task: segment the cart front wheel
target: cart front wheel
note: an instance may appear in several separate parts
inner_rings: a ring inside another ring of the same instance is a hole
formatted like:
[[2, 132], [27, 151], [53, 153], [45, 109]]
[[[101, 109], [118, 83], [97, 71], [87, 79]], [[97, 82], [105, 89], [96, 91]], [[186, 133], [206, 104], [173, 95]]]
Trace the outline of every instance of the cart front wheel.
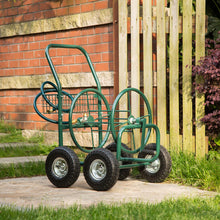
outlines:
[[55, 185], [57, 187], [68, 187], [72, 185], [78, 179], [80, 172], [80, 162], [76, 154], [70, 149], [66, 147], [57, 147], [49, 153], [48, 158], [47, 156], [45, 167], [47, 176], [51, 183]]
[[106, 149], [100, 148], [101, 149], [96, 149], [89, 153], [86, 158], [84, 162], [84, 165], [83, 170], [86, 181], [92, 188], [98, 191], [104, 191], [108, 190], [112, 187], [114, 186], [117, 181], [119, 174], [119, 166], [118, 162], [115, 157], [110, 151]]
[[[120, 169], [119, 174], [118, 180], [123, 180], [127, 178], [129, 176], [131, 168], [126, 168], [128, 169]], [[117, 144], [114, 142], [110, 144], [105, 148], [111, 151], [115, 156], [116, 157], [117, 148]], [[122, 150], [121, 152], [121, 156], [124, 157], [132, 158], [132, 154], [128, 154], [128, 153]], [[131, 163], [124, 161], [126, 162], [119, 162], [120, 165], [130, 164]], [[123, 147], [124, 148], [128, 150], [130, 149], [125, 145], [126, 144], [121, 143]]]
[[[171, 170], [172, 164], [171, 158], [167, 150], [162, 146], [160, 146], [160, 153], [158, 158], [149, 165], [139, 167], [139, 170], [142, 175], [147, 181], [155, 183], [163, 182], [168, 176]], [[156, 144], [152, 143], [145, 146], [144, 150], [139, 153], [138, 157], [140, 158], [144, 158], [149, 159], [153, 157], [156, 150]]]

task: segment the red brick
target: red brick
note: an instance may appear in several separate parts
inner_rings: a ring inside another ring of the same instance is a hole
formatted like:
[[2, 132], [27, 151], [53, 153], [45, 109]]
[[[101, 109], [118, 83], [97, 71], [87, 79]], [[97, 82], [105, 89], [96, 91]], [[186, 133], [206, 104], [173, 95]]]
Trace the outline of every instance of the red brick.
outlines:
[[8, 51], [8, 46], [6, 44], [5, 46], [1, 46], [0, 49], [0, 53], [7, 53]]
[[29, 50], [29, 44], [27, 43], [23, 44], [20, 44], [19, 47], [20, 51], [24, 51]]
[[62, 65], [63, 64], [62, 57], [54, 57], [53, 60], [53, 64], [56, 65]]
[[10, 76], [14, 75], [14, 69], [4, 69], [5, 75], [6, 76]]
[[80, 5], [76, 5], [76, 6], [69, 7], [69, 14], [76, 14], [81, 12], [81, 6]]
[[86, 12], [93, 11], [94, 9], [94, 4], [92, 3], [88, 3], [90, 4], [82, 4], [81, 7], [81, 13]]
[[75, 43], [73, 44], [79, 45], [83, 45], [88, 44], [88, 42], [87, 37], [80, 37], [75, 39]]
[[45, 34], [44, 39], [45, 37], [45, 41], [46, 40], [56, 39], [56, 33], [54, 32], [50, 33]]
[[95, 44], [103, 42], [101, 40], [101, 35], [91, 35], [93, 36], [88, 36], [88, 44]]
[[29, 60], [20, 60], [19, 63], [19, 67], [21, 68], [24, 67], [22, 68], [26, 67], [29, 67], [30, 63], [29, 65]]
[[24, 69], [20, 68], [16, 68], [18, 69], [14, 69], [14, 75], [16, 76], [20, 75], [24, 75]]
[[7, 10], [7, 15], [10, 16], [17, 15], [18, 13], [18, 12], [17, 8], [13, 7], [8, 9]]
[[82, 72], [82, 65], [70, 65], [69, 68], [69, 72], [72, 73]]
[[90, 57], [92, 62], [101, 62], [101, 54], [91, 54]]
[[35, 73], [35, 68], [25, 68], [24, 71], [24, 75], [34, 75]]
[[6, 105], [5, 108], [6, 106], [6, 111], [9, 112], [15, 112], [16, 107], [13, 105]]
[[62, 16], [70, 14], [69, 13], [69, 12], [68, 8], [59, 8], [55, 10], [55, 15], [58, 16]]
[[82, 72], [91, 72], [91, 71], [88, 64], [82, 64]]
[[32, 51], [25, 51], [24, 53], [23, 51], [24, 59], [29, 59], [34, 57], [34, 52]]
[[29, 63], [30, 67], [35, 67], [40, 65], [40, 60], [38, 59], [32, 59], [34, 60], [30, 60]]
[[40, 3], [39, 11], [40, 9], [40, 11], [49, 10], [51, 9], [51, 7], [48, 3], [44, 2], [42, 3]]
[[54, 69], [56, 69], [58, 74], [61, 73], [68, 73], [69, 71], [69, 70], [68, 66], [58, 66]]
[[29, 50], [36, 50], [40, 49], [40, 43], [38, 42], [32, 42], [30, 43], [29, 44]]
[[28, 11], [28, 7], [26, 6], [22, 6], [18, 8], [18, 14], [26, 14]]
[[95, 29], [95, 33], [97, 34], [104, 33], [108, 33], [108, 26], [106, 25], [99, 25], [101, 26], [96, 26]]
[[36, 35], [35, 34], [34, 39], [35, 43], [37, 41], [43, 41], [44, 39], [44, 34], [39, 34], [41, 35]]
[[102, 1], [100, 2], [96, 2], [95, 5], [95, 10], [105, 9], [108, 8], [108, 1]]
[[109, 50], [109, 44], [105, 43], [104, 44], [100, 44], [95, 46], [95, 52], [108, 52]]
[[38, 51], [34, 51], [34, 53], [33, 53], [35, 58], [40, 58], [45, 57], [44, 51], [42, 50], [36, 50]]
[[84, 55], [78, 55], [80, 56], [75, 56], [74, 59], [74, 63], [78, 64], [87, 63], [87, 61]]
[[29, 13], [35, 12], [40, 10], [40, 6], [39, 3], [34, 3], [36, 4], [31, 4], [31, 6], [29, 6], [28, 10], [28, 14]]
[[103, 34], [102, 37], [102, 42], [113, 42], [113, 37], [112, 33], [106, 33], [108, 34]]
[[42, 14], [44, 14], [44, 18], [50, 18], [55, 17], [55, 15], [53, 11], [47, 10], [49, 11], [46, 11]]
[[15, 68], [19, 67], [19, 61], [15, 60], [13, 61], [9, 61], [9, 67], [11, 68]]
[[18, 45], [9, 45], [9, 52], [14, 52], [17, 51], [15, 52], [20, 51], [18, 49]]
[[114, 60], [113, 59], [113, 53], [107, 53], [109, 52], [105, 53], [102, 53], [102, 62], [106, 62]]
[[64, 66], [66, 64], [74, 64], [74, 56], [67, 56], [69, 57], [65, 57], [63, 58], [63, 62]]
[[95, 70], [98, 71], [108, 71], [109, 69], [109, 63], [103, 63], [105, 62], [101, 63], [96, 63], [95, 66]]
[[0, 63], [0, 67], [1, 69], [4, 68], [8, 68], [10, 64], [9, 61], [1, 61]]

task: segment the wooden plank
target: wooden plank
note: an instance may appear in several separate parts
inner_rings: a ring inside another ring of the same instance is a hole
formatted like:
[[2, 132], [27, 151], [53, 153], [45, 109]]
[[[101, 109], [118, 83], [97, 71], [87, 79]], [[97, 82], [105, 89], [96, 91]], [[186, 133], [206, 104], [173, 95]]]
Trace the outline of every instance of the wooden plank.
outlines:
[[182, 78], [183, 82], [182, 81], [183, 87], [182, 85], [183, 95], [183, 151], [186, 152], [193, 152], [192, 135], [192, 97], [191, 93], [192, 81], [192, 72], [191, 68], [192, 62], [192, 0], [187, 0], [183, 1], [183, 74]]
[[[140, 44], [139, 23], [139, 0], [132, 0], [131, 3], [131, 87], [135, 88], [140, 89]], [[136, 94], [132, 94], [131, 99], [131, 103], [132, 113], [135, 117], [139, 117], [140, 115], [140, 100], [138, 95]], [[135, 138], [136, 147], [139, 147], [140, 143], [140, 132], [136, 130], [135, 130], [134, 134]]]
[[[143, 3], [143, 63], [143, 79], [144, 93], [146, 96], [149, 102], [151, 108], [152, 114], [152, 120], [153, 118], [153, 80], [152, 61], [152, 4], [151, 6], [152, 1], [150, 0], [144, 0]], [[153, 140], [153, 134], [154, 132], [152, 131], [149, 141], [149, 143], [154, 141]], [[144, 113], [147, 114], [147, 112]]]
[[157, 3], [157, 110], [158, 108], [157, 115], [157, 123], [160, 130], [161, 136], [161, 144], [167, 147], [166, 144], [167, 143], [166, 138], [167, 129], [166, 126], [167, 117], [166, 104], [166, 50], [165, 29], [165, 9], [164, 0], [158, 0]]
[[[165, 16], [165, 31], [166, 33], [170, 33], [170, 16]], [[154, 16], [152, 18], [152, 33], [157, 33], [157, 18], [158, 17]], [[181, 16], [179, 16], [178, 25], [179, 23], [178, 27], [179, 29], [179, 33], [182, 33], [183, 26], [182, 21], [183, 17]], [[192, 20], [192, 33], [195, 33], [196, 20], [196, 16], [193, 15]], [[143, 19], [144, 18], [140, 17], [140, 32], [142, 35], [143, 31]], [[127, 32], [129, 35], [130, 31], [130, 25], [131, 25], [130, 21], [130, 17], [128, 17]], [[206, 15], [206, 29], [207, 31], [208, 20]]]
[[121, 91], [126, 88], [127, 88], [127, 81], [128, 77], [127, 70], [127, 5], [126, 1], [122, 0], [118, 0], [118, 4], [119, 22], [119, 62], [119, 91]]
[[[120, 92], [126, 88], [127, 88], [128, 81], [127, 62], [127, 12], [127, 2], [123, 0], [118, 0], [118, 14], [119, 20], [118, 18], [119, 32], [119, 46], [118, 44], [119, 50], [119, 78], [118, 76], [119, 82], [118, 81], [119, 86], [119, 92]], [[127, 108], [127, 100], [125, 97], [119, 104], [119, 109], [122, 110], [126, 110]], [[119, 118], [127, 118], [127, 114], [124, 112], [120, 112], [119, 114]], [[128, 139], [126, 135], [124, 136], [123, 134], [122, 142], [127, 143], [128, 141]]]
[[179, 33], [178, 27], [179, 21], [179, 1], [177, 0], [171, 0], [170, 3], [170, 41], [169, 62], [169, 66], [170, 74], [169, 81], [170, 111], [170, 149], [175, 150], [180, 151], [179, 138], [179, 85]]
[[[196, 6], [196, 62], [198, 65], [198, 62], [201, 58], [205, 56], [205, 0], [199, 0], [201, 1], [197, 1]], [[205, 127], [202, 123], [201, 125], [200, 119], [204, 116], [205, 112], [205, 108], [203, 104], [205, 100], [204, 96], [199, 96], [196, 92], [196, 156], [200, 157], [204, 157], [206, 153], [206, 148], [205, 131]], [[203, 80], [201, 79], [197, 78], [196, 81]]]
[[119, 35], [118, 28], [119, 30], [118, 23], [118, 0], [113, 0], [113, 60], [114, 78], [114, 100], [119, 92]]

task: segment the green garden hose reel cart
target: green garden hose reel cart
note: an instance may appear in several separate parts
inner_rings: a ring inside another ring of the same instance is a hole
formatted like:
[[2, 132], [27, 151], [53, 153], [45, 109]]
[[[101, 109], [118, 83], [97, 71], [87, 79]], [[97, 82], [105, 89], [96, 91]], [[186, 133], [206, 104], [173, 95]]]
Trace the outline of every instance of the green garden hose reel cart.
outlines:
[[[89, 56], [85, 49], [77, 45], [49, 44], [45, 51], [46, 57], [53, 75], [55, 82], [46, 81], [42, 84], [40, 93], [35, 97], [34, 104], [34, 108], [37, 114], [45, 120], [58, 125], [59, 146], [51, 151], [47, 157], [45, 165], [46, 173], [49, 180], [57, 187], [69, 187], [78, 179], [80, 172], [80, 166], [83, 166], [83, 172], [87, 183], [95, 190], [100, 191], [109, 190], [118, 180], [123, 180], [128, 177], [131, 169], [137, 167], [144, 178], [150, 182], [162, 182], [169, 174], [171, 170], [171, 159], [169, 154], [165, 148], [160, 145], [160, 132], [157, 126], [152, 123], [152, 116], [150, 106], [146, 97], [141, 91], [135, 88], [127, 88], [120, 92], [110, 107], [106, 97], [102, 93], [100, 83]], [[92, 88], [83, 89], [76, 94], [71, 94], [63, 90], [49, 51], [52, 48], [56, 48], [68, 50], [77, 50], [85, 56], [96, 84], [96, 89]], [[63, 130], [69, 129], [73, 141], [75, 146], [87, 155], [84, 161], [80, 161], [74, 150], [63, 145]], [[137, 115], [133, 110], [131, 101], [138, 98], [140, 105], [140, 110]], [[147, 144], [153, 129], [156, 135], [156, 143]]]

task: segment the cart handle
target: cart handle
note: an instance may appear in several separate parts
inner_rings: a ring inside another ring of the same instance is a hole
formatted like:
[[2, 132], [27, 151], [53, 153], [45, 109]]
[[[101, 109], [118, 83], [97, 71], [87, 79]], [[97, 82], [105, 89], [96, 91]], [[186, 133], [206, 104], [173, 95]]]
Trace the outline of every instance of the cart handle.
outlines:
[[80, 46], [76, 45], [58, 44], [50, 44], [46, 47], [45, 52], [45, 54], [50, 67], [53, 75], [57, 84], [58, 90], [59, 91], [61, 91], [62, 90], [60, 81], [57, 74], [53, 63], [51, 58], [49, 54], [49, 49], [52, 48], [64, 48], [77, 49], [81, 51], [84, 55], [86, 58], [92, 73], [95, 81], [96, 82], [98, 91], [102, 92], [101, 91], [101, 86], [98, 78], [92, 63], [90, 58], [88, 54], [85, 49]]

